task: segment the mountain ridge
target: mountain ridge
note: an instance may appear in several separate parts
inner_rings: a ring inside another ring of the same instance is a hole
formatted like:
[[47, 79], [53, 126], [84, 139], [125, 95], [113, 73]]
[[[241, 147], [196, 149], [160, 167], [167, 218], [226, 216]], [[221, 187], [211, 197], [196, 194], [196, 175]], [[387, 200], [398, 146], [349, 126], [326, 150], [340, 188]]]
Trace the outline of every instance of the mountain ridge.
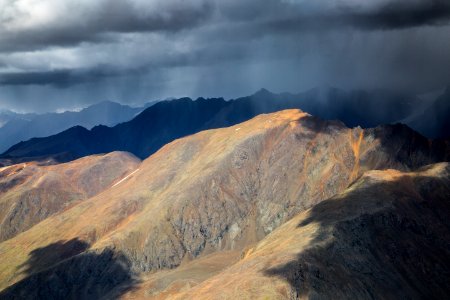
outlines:
[[[60, 156], [68, 160], [91, 154], [104, 153], [115, 151], [128, 151], [143, 159], [149, 156], [165, 144], [175, 139], [204, 130], [231, 126], [247, 120], [261, 113], [269, 113], [284, 109], [299, 108], [325, 119], [337, 119], [342, 121], [348, 126], [353, 127], [359, 124], [364, 128], [386, 123], [393, 123], [411, 113], [420, 99], [399, 95], [381, 91], [373, 94], [363, 91], [354, 91], [349, 93], [335, 88], [329, 88], [325, 90], [313, 89], [301, 94], [275, 94], [263, 89], [250, 96], [227, 101], [222, 98], [199, 98], [195, 101], [187, 97], [169, 101], [163, 101], [148, 108], [131, 120], [113, 127], [97, 126], [83, 133], [83, 138], [77, 138], [77, 133], [72, 137], [64, 138], [70, 135], [70, 131], [65, 131], [53, 136], [31, 140], [17, 144], [1, 155], [3, 159], [18, 159], [39, 156], [65, 154]], [[389, 115], [385, 115], [385, 111], [390, 111]]]

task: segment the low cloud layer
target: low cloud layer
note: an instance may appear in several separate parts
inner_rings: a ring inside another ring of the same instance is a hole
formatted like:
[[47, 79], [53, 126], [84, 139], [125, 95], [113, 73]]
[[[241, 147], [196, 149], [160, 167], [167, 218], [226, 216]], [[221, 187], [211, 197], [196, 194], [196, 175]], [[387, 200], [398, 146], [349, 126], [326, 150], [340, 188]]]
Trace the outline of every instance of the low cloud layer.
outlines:
[[147, 1], [131, 0], [67, 1], [53, 0], [0, 0], [0, 106], [21, 111], [46, 111], [83, 106], [106, 99], [135, 104], [154, 99], [176, 96], [216, 96], [233, 97], [250, 93], [262, 86], [277, 91], [297, 91], [324, 84], [340, 86], [346, 88], [394, 88], [424, 91], [450, 84], [450, 3], [445, 0], [376, 0], [367, 2], [352, 0], [325, 0], [317, 1], [295, 0], [239, 1], [184, 0]]

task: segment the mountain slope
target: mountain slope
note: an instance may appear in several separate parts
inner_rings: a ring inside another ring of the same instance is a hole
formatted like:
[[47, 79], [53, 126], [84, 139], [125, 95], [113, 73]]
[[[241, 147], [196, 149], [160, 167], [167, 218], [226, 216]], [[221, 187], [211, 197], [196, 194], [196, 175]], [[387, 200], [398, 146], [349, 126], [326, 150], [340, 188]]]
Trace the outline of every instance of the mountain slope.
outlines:
[[139, 163], [138, 159], [127, 153], [114, 152], [109, 154], [87, 157], [68, 163], [55, 166], [41, 166], [34, 163], [26, 163], [0, 168], [0, 241], [8, 239], [30, 228], [35, 224], [56, 213], [66, 209], [78, 202], [89, 198], [99, 193], [127, 174], [135, 170]]
[[[91, 291], [94, 298], [114, 287], [129, 289], [138, 284], [138, 273], [176, 267], [185, 262], [224, 250], [241, 250], [257, 242], [293, 216], [342, 191], [366, 170], [393, 167], [404, 170], [413, 169], [434, 162], [448, 159], [449, 152], [446, 144], [431, 143], [405, 126], [384, 126], [373, 129], [347, 128], [340, 122], [322, 121], [298, 110], [286, 110], [274, 114], [262, 115], [244, 123], [228, 128], [204, 131], [168, 144], [144, 161], [131, 175], [103, 192], [39, 223], [23, 233], [0, 244], [1, 261], [0, 266], [0, 285], [3, 289], [16, 283], [11, 292], [20, 290], [26, 295], [45, 298], [53, 293], [83, 297], [83, 293]], [[42, 296], [34, 294], [41, 286], [55, 286], [54, 290], [42, 290]], [[114, 278], [109, 272], [118, 268], [121, 276]], [[95, 283], [87, 274], [97, 274]]]
[[450, 86], [446, 88], [443, 94], [438, 97], [423, 113], [409, 121], [407, 124], [418, 131], [422, 134], [429, 137], [434, 138], [446, 138], [450, 137]]
[[[321, 203], [295, 217], [268, 236], [254, 247], [248, 250], [240, 261], [224, 271], [186, 292], [177, 293], [169, 299], [293, 299], [304, 298], [337, 299], [371, 299], [375, 298], [392, 299], [445, 299], [450, 292], [449, 281], [450, 251], [447, 244], [450, 239], [450, 223], [448, 217], [450, 213], [450, 166], [447, 162], [426, 167], [418, 172], [404, 173], [394, 170], [368, 172], [343, 193]], [[139, 295], [142, 291], [133, 292]]]
[[50, 137], [34, 139], [15, 145], [3, 154], [3, 158], [16, 159], [25, 158], [33, 160], [34, 156], [48, 156], [58, 154], [64, 160], [72, 159], [91, 154], [111, 152], [116, 150], [131, 152], [142, 159], [146, 158], [165, 144], [175, 139], [204, 130], [234, 125], [247, 120], [261, 113], [269, 113], [285, 109], [298, 108], [324, 119], [337, 119], [352, 127], [359, 125], [365, 128], [393, 122], [403, 119], [412, 113], [420, 100], [416, 97], [380, 91], [366, 92], [357, 91], [347, 92], [336, 89], [315, 89], [299, 94], [273, 94], [266, 90], [262, 90], [251, 96], [228, 101], [219, 98], [207, 99], [200, 98], [194, 101], [188, 98], [160, 102], [144, 111], [131, 121], [112, 127], [98, 126], [89, 131], [80, 129], [71, 129]]
[[6, 119], [4, 123], [0, 128], [0, 152], [3, 152], [20, 141], [25, 141], [34, 137], [43, 137], [52, 135], [77, 125], [89, 128], [100, 124], [108, 126], [112, 126], [131, 119], [137, 114], [143, 110], [143, 108], [135, 108], [117, 103], [108, 101], [104, 101], [86, 108], [78, 112], [72, 112], [37, 114], [14, 114], [14, 118]]

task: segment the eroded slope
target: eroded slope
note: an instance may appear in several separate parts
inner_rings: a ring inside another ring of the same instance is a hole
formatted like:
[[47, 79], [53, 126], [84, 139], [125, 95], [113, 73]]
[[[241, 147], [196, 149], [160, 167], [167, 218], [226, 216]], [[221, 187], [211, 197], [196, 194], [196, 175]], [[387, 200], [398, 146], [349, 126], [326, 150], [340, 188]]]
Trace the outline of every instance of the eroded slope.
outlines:
[[306, 298], [319, 299], [445, 299], [450, 292], [449, 281], [450, 251], [447, 244], [450, 239], [450, 223], [448, 217], [450, 213], [450, 164], [444, 163], [427, 167], [419, 172], [403, 173], [395, 170], [379, 171], [370, 171], [343, 193], [320, 203], [284, 224], [246, 253], [243, 259], [231, 267], [188, 291], [173, 295], [169, 299], [289, 299]]

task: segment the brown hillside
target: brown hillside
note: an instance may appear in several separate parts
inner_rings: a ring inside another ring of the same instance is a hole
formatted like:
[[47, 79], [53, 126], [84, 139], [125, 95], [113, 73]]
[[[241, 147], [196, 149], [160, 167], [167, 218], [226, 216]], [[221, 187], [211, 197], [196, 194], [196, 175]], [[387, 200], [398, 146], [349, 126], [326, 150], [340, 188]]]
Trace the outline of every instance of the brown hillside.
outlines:
[[[293, 218], [244, 254], [242, 260], [217, 275], [185, 292], [175, 293], [168, 299], [298, 299], [446, 299], [450, 292], [449, 282], [450, 250], [447, 245], [450, 238], [450, 164], [440, 163], [414, 173], [404, 173], [393, 170], [368, 172], [359, 180], [343, 193], [321, 203]], [[143, 292], [138, 290], [134, 294]]]
[[139, 160], [132, 155], [124, 152], [115, 152], [105, 155], [97, 155], [80, 159], [70, 163], [48, 166], [41, 166], [36, 163], [24, 163], [0, 168], [0, 241], [10, 238], [27, 229], [51, 215], [66, 209], [79, 201], [87, 199], [109, 187], [116, 181], [137, 168]]

